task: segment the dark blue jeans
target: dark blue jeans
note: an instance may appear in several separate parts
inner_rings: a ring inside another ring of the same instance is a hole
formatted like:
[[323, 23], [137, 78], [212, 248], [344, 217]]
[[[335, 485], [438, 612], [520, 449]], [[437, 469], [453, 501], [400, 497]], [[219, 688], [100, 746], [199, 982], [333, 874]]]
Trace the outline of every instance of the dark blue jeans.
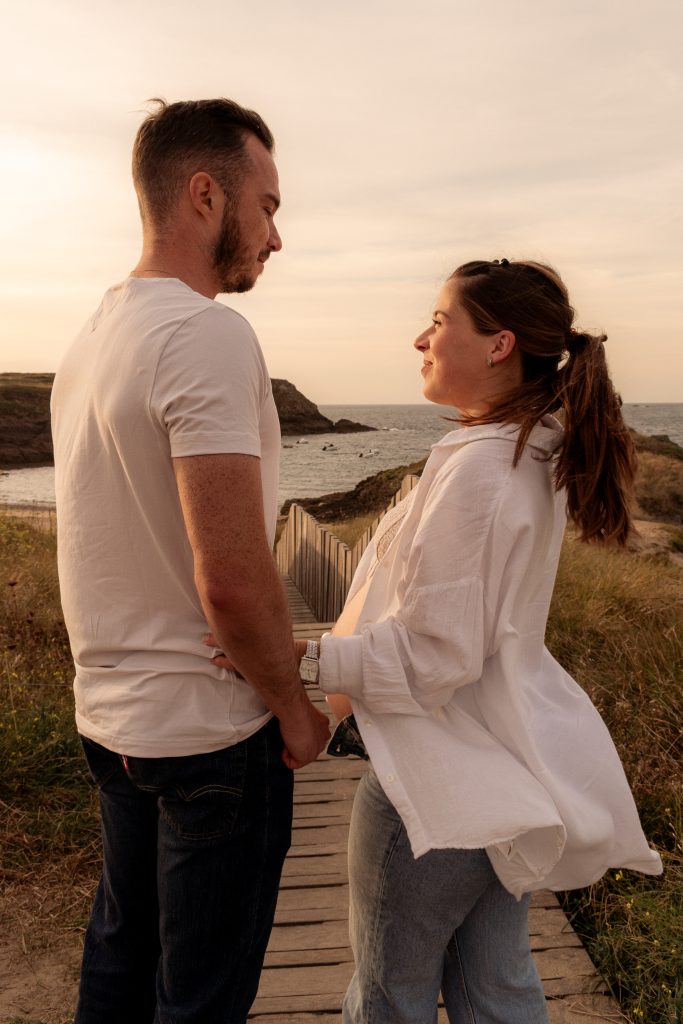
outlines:
[[243, 1024], [255, 996], [273, 919], [282, 865], [291, 841], [293, 775], [280, 759], [282, 744], [277, 721], [273, 719], [264, 728], [240, 744], [214, 752], [184, 757], [151, 758], [123, 757], [87, 739], [82, 739], [88, 765], [99, 790], [103, 845], [103, 871], [86, 934], [76, 1024]]

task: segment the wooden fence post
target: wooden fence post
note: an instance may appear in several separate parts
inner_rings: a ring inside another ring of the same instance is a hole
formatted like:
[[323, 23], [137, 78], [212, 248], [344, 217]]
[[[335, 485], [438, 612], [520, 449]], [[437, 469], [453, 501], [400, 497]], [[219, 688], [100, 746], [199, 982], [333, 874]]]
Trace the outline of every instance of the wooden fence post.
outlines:
[[386, 508], [364, 532], [352, 550], [296, 503], [292, 503], [287, 520], [276, 548], [275, 556], [279, 570], [290, 577], [306, 602], [320, 621], [334, 621], [341, 612], [358, 564], [386, 512], [410, 493], [419, 480], [417, 476], [408, 474]]

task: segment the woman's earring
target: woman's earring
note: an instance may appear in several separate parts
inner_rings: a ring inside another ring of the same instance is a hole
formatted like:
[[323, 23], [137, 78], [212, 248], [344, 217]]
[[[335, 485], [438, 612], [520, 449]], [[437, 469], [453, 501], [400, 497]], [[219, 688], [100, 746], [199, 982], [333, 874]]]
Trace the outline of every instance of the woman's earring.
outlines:
[[486, 360], [488, 368], [492, 368], [494, 364], [493, 359], [491, 355], [489, 355]]

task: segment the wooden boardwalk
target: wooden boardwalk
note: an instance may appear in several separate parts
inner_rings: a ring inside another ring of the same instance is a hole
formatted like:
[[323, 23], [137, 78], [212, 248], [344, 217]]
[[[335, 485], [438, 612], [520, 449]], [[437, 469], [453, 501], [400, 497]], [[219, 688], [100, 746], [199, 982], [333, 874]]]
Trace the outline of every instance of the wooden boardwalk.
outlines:
[[[354, 968], [348, 941], [346, 847], [349, 818], [356, 784], [366, 766], [356, 758], [336, 759], [323, 755], [319, 760], [296, 773], [293, 842], [285, 865], [276, 917], [258, 995], [248, 1019], [261, 1024], [340, 1024], [342, 998]], [[532, 948], [545, 989], [551, 1024], [617, 1024], [625, 1019], [606, 992], [606, 988], [551, 892], [535, 895], [529, 920]], [[304, 621], [305, 604], [285, 581], [292, 599], [296, 633], [303, 637], [318, 637], [329, 625]], [[312, 691], [314, 701], [324, 707], [324, 699], [318, 690]], [[444, 1009], [439, 1009], [439, 1024], [447, 1022]]]

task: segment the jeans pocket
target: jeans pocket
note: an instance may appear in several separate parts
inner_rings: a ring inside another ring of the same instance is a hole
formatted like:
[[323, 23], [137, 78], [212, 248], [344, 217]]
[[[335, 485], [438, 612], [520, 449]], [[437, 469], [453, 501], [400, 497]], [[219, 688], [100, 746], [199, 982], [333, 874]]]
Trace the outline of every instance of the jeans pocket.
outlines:
[[100, 789], [122, 768], [119, 755], [84, 736], [79, 734], [80, 740], [92, 781]]
[[181, 759], [185, 763], [174, 779], [158, 793], [159, 815], [179, 837], [192, 840], [211, 840], [229, 835], [234, 829], [243, 800], [247, 773], [246, 743], [239, 743], [233, 747], [207, 754], [197, 755]]

